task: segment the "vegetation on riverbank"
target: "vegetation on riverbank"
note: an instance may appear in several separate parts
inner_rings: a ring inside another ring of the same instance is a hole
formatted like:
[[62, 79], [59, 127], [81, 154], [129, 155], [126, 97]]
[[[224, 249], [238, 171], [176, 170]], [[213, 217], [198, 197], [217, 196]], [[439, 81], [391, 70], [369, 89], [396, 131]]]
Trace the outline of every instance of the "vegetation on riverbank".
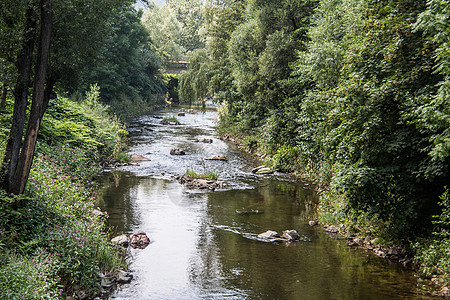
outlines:
[[212, 171], [204, 173], [198, 173], [193, 170], [187, 169], [185, 175], [197, 179], [206, 179], [217, 180], [218, 178], [218, 174]]
[[[100, 291], [99, 275], [123, 267], [123, 262], [119, 252], [109, 241], [104, 223], [106, 216], [99, 213], [95, 206], [95, 187], [92, 181], [101, 169], [101, 163], [109, 162], [123, 156], [122, 151], [126, 145], [127, 133], [117, 117], [107, 114], [107, 107], [99, 103], [99, 90], [95, 85], [80, 103], [62, 97], [51, 101], [42, 123], [42, 127], [39, 135], [36, 154], [24, 195], [9, 197], [2, 190], [0, 194], [0, 299], [62, 299], [80, 291], [92, 296]], [[12, 110], [12, 99], [8, 99], [5, 108], [0, 115], [1, 129], [9, 128]], [[7, 133], [4, 129], [0, 134], [0, 143], [4, 149]]]
[[375, 238], [382, 243], [399, 244], [415, 254], [419, 274], [433, 278], [439, 290], [449, 284], [449, 208], [447, 186], [450, 181], [449, 120], [450, 110], [449, 93], [450, 59], [448, 48], [450, 36], [448, 14], [450, 4], [442, 1], [425, 0], [365, 1], [358, 0], [248, 1], [222, 1], [209, 1], [205, 8], [208, 40], [206, 47], [193, 53], [189, 72], [180, 77], [180, 96], [197, 98], [212, 96], [223, 104], [220, 119], [220, 133], [238, 137], [246, 149], [266, 154], [268, 164], [279, 170], [298, 173], [320, 184], [321, 200], [320, 207], [322, 222], [341, 223], [361, 235]]

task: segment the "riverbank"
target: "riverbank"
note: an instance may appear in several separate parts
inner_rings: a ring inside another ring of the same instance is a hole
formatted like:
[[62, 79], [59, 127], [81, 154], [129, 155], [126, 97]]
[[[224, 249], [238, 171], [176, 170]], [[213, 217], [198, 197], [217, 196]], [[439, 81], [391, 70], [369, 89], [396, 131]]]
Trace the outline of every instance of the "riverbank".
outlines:
[[[107, 113], [107, 108], [98, 102], [98, 91], [94, 87], [81, 103], [64, 98], [59, 98], [51, 101], [42, 122], [32, 169], [24, 195], [9, 198], [4, 191], [0, 191], [0, 299], [64, 299], [71, 296], [80, 299], [101, 295], [100, 277], [105, 274], [116, 271], [125, 266], [120, 253], [110, 242], [104, 222], [108, 216], [97, 209], [96, 189], [94, 178], [100, 171], [102, 165], [115, 161], [125, 161], [129, 158], [121, 151], [125, 149], [127, 133], [118, 118]], [[1, 129], [0, 137], [1, 155], [4, 148], [12, 110], [12, 99], [9, 99], [5, 108], [0, 115]]]
[[[239, 126], [233, 125], [232, 119], [227, 114], [227, 109], [221, 111], [221, 116], [218, 129], [220, 137], [237, 145], [244, 150], [260, 158], [269, 168], [291, 173], [298, 177], [305, 179], [315, 184], [320, 197], [318, 208], [318, 224], [332, 234], [349, 239], [348, 246], [363, 248], [374, 253], [379, 256], [393, 261], [402, 263], [405, 267], [413, 268], [420, 279], [419, 283], [422, 289], [430, 294], [443, 297], [449, 297], [450, 276], [449, 267], [450, 263], [449, 246], [449, 235], [444, 229], [439, 232], [434, 232], [426, 237], [404, 236], [404, 240], [394, 239], [390, 234], [390, 224], [377, 218], [376, 214], [371, 215], [346, 209], [345, 195], [331, 185], [335, 170], [324, 162], [313, 158], [305, 160], [305, 155], [299, 152], [300, 150], [294, 147], [279, 146], [275, 147], [267, 139], [268, 133], [257, 129], [251, 130], [239, 130]], [[440, 224], [441, 228], [448, 228], [449, 202], [448, 192], [441, 197], [443, 209], [442, 214], [435, 217], [435, 223]]]

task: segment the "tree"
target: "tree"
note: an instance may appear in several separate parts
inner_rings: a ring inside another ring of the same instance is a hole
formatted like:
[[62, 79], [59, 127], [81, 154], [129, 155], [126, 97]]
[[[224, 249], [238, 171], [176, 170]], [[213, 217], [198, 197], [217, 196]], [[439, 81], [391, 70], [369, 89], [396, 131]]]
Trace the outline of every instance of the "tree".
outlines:
[[[12, 124], [6, 148], [2, 166], [2, 187], [10, 193], [18, 194], [23, 193], [28, 177], [33, 159], [34, 150], [41, 120], [44, 113], [50, 97], [54, 94], [53, 89], [58, 79], [64, 72], [64, 64], [73, 62], [73, 57], [77, 57], [77, 46], [85, 44], [92, 36], [79, 35], [73, 44], [61, 44], [67, 37], [66, 32], [59, 30], [62, 25], [70, 27], [70, 20], [88, 29], [99, 25], [98, 30], [107, 22], [116, 7], [123, 5], [123, 1], [113, 0], [101, 5], [87, 0], [86, 4], [78, 1], [38, 0], [34, 1], [7, 1], [3, 3], [6, 13], [1, 15], [2, 22], [14, 29], [10, 37], [5, 37], [9, 44], [13, 44], [15, 39], [22, 40], [22, 44], [17, 53], [16, 66], [18, 74], [14, 89], [15, 100]], [[25, 113], [28, 101], [28, 89], [32, 77], [33, 57], [37, 58], [34, 64], [33, 91], [32, 103], [25, 136], [22, 142], [25, 123]], [[81, 19], [76, 19], [65, 13], [70, 12], [83, 12], [76, 9], [86, 8], [87, 14], [91, 13], [91, 19], [81, 14]], [[7, 59], [15, 49], [11, 47], [10, 51], [4, 51], [0, 53], [3, 59]], [[23, 17], [11, 20], [11, 12], [17, 10], [18, 15]], [[38, 41], [38, 50], [35, 56], [35, 41]], [[93, 13], [97, 22], [91, 23]], [[59, 53], [53, 49], [63, 50]], [[55, 59], [54, 53], [58, 54]]]
[[101, 88], [101, 95], [103, 100], [118, 110], [122, 106], [121, 112], [134, 107], [137, 109], [132, 114], [145, 110], [150, 105], [154, 99], [158, 97], [162, 98], [163, 84], [160, 74], [161, 64], [161, 59], [156, 52], [156, 50], [150, 39], [149, 33], [145, 27], [141, 24], [142, 11], [136, 11], [131, 8], [127, 8], [118, 12], [111, 20], [110, 25], [112, 29], [108, 41], [101, 49], [101, 58], [90, 68], [85, 76], [85, 82], [96, 82]]
[[180, 27], [180, 33], [176, 42], [185, 49], [186, 54], [195, 50], [198, 49], [204, 48], [205, 44], [201, 32], [204, 22], [202, 11], [202, 1], [198, 0], [172, 0], [165, 3], [174, 13], [176, 18], [181, 26]]
[[418, 23], [416, 25], [416, 30], [424, 32], [424, 35], [431, 45], [436, 45], [435, 53], [436, 67], [436, 71], [443, 75], [443, 79], [439, 84], [439, 89], [436, 95], [417, 110], [419, 120], [418, 124], [419, 128], [430, 130], [432, 131], [431, 140], [434, 146], [429, 151], [430, 155], [435, 159], [446, 160], [450, 155], [450, 24], [449, 19], [450, 3], [443, 1], [428, 0], [426, 10], [420, 15]]
[[366, 19], [364, 28], [355, 35], [356, 42], [347, 53], [339, 84], [335, 91], [330, 91], [327, 103], [330, 108], [321, 142], [329, 161], [338, 165], [337, 175], [333, 181], [334, 187], [344, 193], [348, 204], [348, 211], [354, 210], [357, 214], [366, 213], [387, 223], [388, 231], [395, 237], [400, 238], [406, 234], [410, 236], [424, 234], [428, 230], [432, 214], [438, 211], [438, 196], [444, 192], [443, 186], [449, 179], [449, 159], [438, 161], [429, 157], [424, 149], [429, 149], [432, 132], [418, 129], [415, 125], [417, 121], [414, 114], [430, 96], [436, 93], [436, 84], [443, 78], [437, 74], [433, 74], [433, 51], [425, 42], [420, 32], [412, 32], [412, 26], [425, 7], [426, 1], [414, 1], [398, 0], [387, 3], [376, 1], [368, 1], [365, 13]]

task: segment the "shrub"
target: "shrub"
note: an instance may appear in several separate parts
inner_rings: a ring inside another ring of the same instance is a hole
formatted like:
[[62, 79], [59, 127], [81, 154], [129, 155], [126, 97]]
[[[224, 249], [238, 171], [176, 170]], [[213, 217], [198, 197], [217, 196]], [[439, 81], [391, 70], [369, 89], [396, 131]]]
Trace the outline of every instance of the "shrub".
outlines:
[[414, 248], [416, 252], [415, 260], [419, 268], [419, 273], [426, 277], [430, 278], [434, 277], [439, 278], [441, 283], [446, 283], [450, 282], [450, 203], [450, 195], [448, 190], [440, 197], [441, 201], [440, 203], [442, 210], [441, 214], [434, 216], [434, 224], [437, 225], [434, 234], [434, 239], [429, 240], [425, 240], [415, 243]]
[[199, 178], [206, 179], [217, 180], [218, 178], [218, 174], [212, 171], [202, 174], [196, 173], [195, 171], [188, 169], [187, 168], [186, 175], [190, 176], [194, 178]]

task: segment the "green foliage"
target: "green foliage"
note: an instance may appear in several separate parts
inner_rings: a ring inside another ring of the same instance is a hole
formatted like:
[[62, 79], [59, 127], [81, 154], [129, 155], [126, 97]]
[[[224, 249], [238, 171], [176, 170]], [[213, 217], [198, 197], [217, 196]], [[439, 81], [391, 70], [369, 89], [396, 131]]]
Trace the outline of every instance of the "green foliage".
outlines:
[[24, 256], [13, 252], [7, 251], [3, 253], [0, 259], [0, 293], [1, 299], [28, 299], [32, 294], [35, 299], [62, 299], [63, 290], [60, 279], [54, 272], [57, 267], [57, 263], [54, 255], [44, 250], [37, 250], [35, 254], [31, 257]]
[[179, 120], [174, 116], [170, 116], [172, 117], [165, 117], [161, 122], [167, 123], [169, 122], [173, 122], [179, 124], [180, 124]]
[[[325, 222], [345, 223], [362, 234], [407, 245], [424, 237], [428, 242], [421, 243], [420, 260], [430, 262], [423, 275], [439, 272], [448, 274], [448, 211], [439, 207], [439, 197], [450, 180], [450, 39], [450, 2], [435, 0], [395, 0], [391, 1], [333, 0], [306, 1], [210, 0], [205, 7], [207, 43], [187, 75], [181, 93], [192, 95], [195, 88], [223, 103], [220, 112], [219, 134], [237, 136], [246, 148], [264, 153], [275, 168], [297, 172], [315, 182], [321, 194], [321, 217]], [[430, 240], [437, 221], [444, 227], [442, 247]], [[188, 84], [198, 81], [205, 85], [193, 87]], [[440, 213], [441, 221], [432, 218]]]
[[101, 50], [102, 56], [88, 70], [85, 75], [85, 83], [96, 83], [101, 87], [100, 92], [102, 101], [110, 105], [114, 111], [121, 115], [138, 114], [150, 110], [151, 106], [162, 102], [164, 95], [164, 85], [160, 70], [162, 65], [160, 58], [150, 41], [150, 35], [140, 21], [142, 12], [137, 12], [131, 7], [126, 7], [118, 12], [111, 21], [111, 32], [106, 43]]
[[143, 16], [142, 21], [149, 33], [158, 53], [163, 59], [165, 63], [172, 61], [179, 61], [183, 59], [185, 55], [191, 52], [204, 47], [204, 40], [200, 33], [204, 23], [202, 11], [202, 1], [198, 0], [174, 0], [172, 1], [166, 1], [161, 7], [153, 3], [150, 4]]
[[439, 278], [441, 283], [445, 283], [450, 281], [450, 220], [450, 196], [448, 188], [440, 198], [441, 200], [440, 204], [442, 211], [440, 215], [434, 216], [434, 221], [433, 223], [437, 225], [436, 230], [434, 233], [435, 238], [430, 241], [424, 241], [416, 243], [414, 246], [416, 253], [416, 262], [419, 267], [419, 272], [426, 277], [431, 278]]
[[120, 121], [115, 115], [111, 116], [108, 113], [108, 107], [100, 103], [98, 86], [94, 85], [86, 95], [85, 99], [80, 103], [75, 102], [65, 98], [59, 98], [50, 102], [47, 110], [47, 114], [44, 116], [39, 134], [40, 140], [50, 144], [63, 145], [71, 147], [79, 147], [86, 150], [90, 153], [89, 158], [94, 161], [105, 160], [103, 161], [113, 160], [123, 151], [126, 144], [127, 133]]
[[195, 50], [189, 57], [190, 62], [190, 66], [188, 72], [184, 72], [180, 74], [179, 87], [179, 91], [180, 97], [183, 103], [190, 104], [203, 98], [208, 95], [208, 84], [210, 75], [209, 74], [210, 72], [207, 53], [205, 49]]
[[178, 90], [180, 74], [165, 74], [164, 77], [165, 84], [165, 88], [167, 91], [167, 97], [168, 99], [172, 99], [173, 102], [178, 103], [179, 103], [179, 94]]
[[444, 1], [438, 1], [428, 0], [426, 10], [422, 12], [416, 25], [416, 30], [423, 30], [425, 38], [430, 42], [430, 48], [436, 47], [434, 51], [437, 71], [444, 76], [439, 85], [439, 90], [433, 98], [428, 100], [420, 107], [416, 111], [419, 120], [417, 123], [419, 127], [425, 130], [431, 131], [430, 140], [434, 146], [428, 150], [430, 155], [436, 159], [444, 160], [450, 156], [450, 53], [450, 31], [449, 20], [450, 4]]
[[[106, 107], [98, 102], [98, 88], [94, 86], [81, 104], [64, 98], [51, 102], [43, 124], [44, 129], [39, 137], [37, 151], [24, 196], [7, 197], [4, 191], [0, 192], [0, 298], [5, 299], [21, 298], [54, 299], [72, 295], [75, 285], [92, 295], [99, 291], [98, 274], [116, 270], [123, 265], [120, 254], [110, 242], [105, 231], [104, 218], [94, 214], [95, 191], [92, 185], [92, 180], [100, 171], [99, 162], [111, 159], [115, 152], [122, 148], [127, 135], [117, 118], [108, 115]], [[2, 117], [6, 123], [10, 105]], [[8, 136], [0, 135], [2, 142]]]
[[218, 174], [212, 171], [204, 174], [199, 174], [192, 170], [188, 169], [187, 168], [185, 176], [186, 175], [194, 178], [201, 179], [206, 179], [217, 180], [218, 178]]
[[299, 149], [295, 147], [281, 146], [273, 156], [274, 166], [274, 168], [278, 169], [284, 172], [294, 172], [298, 164], [297, 160], [299, 155]]

